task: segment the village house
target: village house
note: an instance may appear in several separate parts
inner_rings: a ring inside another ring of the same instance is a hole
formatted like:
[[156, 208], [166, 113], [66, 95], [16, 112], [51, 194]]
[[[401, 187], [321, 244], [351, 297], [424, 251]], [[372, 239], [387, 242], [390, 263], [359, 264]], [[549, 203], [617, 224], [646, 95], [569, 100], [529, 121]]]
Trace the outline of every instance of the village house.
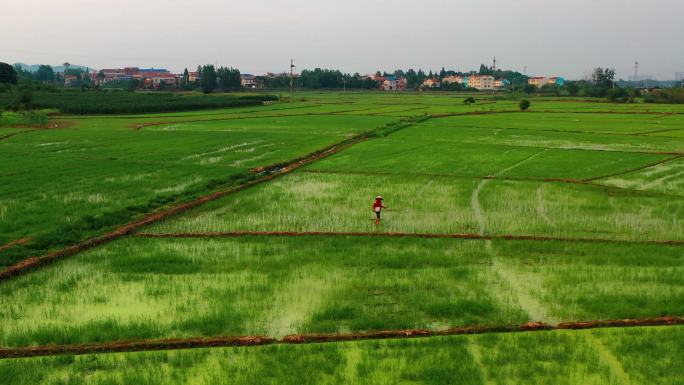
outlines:
[[465, 78], [461, 76], [451, 75], [443, 78], [442, 81], [443, 83], [452, 84], [462, 84], [465, 82]]
[[398, 78], [391, 76], [384, 79], [381, 83], [381, 89], [387, 91], [401, 91], [406, 89], [406, 78]]
[[71, 86], [72, 84], [78, 80], [78, 77], [73, 75], [65, 75], [64, 78], [64, 86], [67, 87]]
[[528, 84], [537, 87], [541, 87], [545, 85], [552, 85], [563, 86], [565, 83], [565, 79], [561, 77], [530, 77], [528, 80]]
[[430, 79], [426, 79], [422, 84], [423, 87], [428, 88], [435, 88], [440, 87], [440, 83], [439, 79], [435, 78], [428, 78]]
[[531, 77], [529, 78], [528, 79], [528, 84], [536, 87], [540, 87], [544, 85], [548, 82], [548, 78], [544, 77]]
[[175, 86], [177, 83], [177, 76], [168, 72], [156, 73], [149, 72], [145, 74], [144, 81], [145, 86], [149, 87], [156, 88], [162, 87], [162, 83], [165, 86]]
[[248, 74], [241, 74], [240, 79], [240, 83], [243, 88], [257, 88], [256, 78], [254, 75]]

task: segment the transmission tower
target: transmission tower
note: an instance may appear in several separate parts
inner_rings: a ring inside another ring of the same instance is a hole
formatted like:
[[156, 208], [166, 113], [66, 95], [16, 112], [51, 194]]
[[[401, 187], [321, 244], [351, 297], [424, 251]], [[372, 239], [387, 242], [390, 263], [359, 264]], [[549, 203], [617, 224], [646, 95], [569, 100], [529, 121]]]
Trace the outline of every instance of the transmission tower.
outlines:
[[638, 76], [638, 65], [639, 65], [638, 61], [635, 61], [634, 74], [634, 80], [636, 84], [639, 81]]

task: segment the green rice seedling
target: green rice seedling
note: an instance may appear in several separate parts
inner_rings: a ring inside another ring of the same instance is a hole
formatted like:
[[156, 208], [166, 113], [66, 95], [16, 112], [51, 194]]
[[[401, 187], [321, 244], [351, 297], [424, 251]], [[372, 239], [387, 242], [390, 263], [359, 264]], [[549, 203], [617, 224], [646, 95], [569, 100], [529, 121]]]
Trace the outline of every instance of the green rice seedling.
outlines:
[[[147, 232], [197, 232], [220, 231], [329, 231], [333, 232], [356, 231], [365, 232], [369, 231], [431, 233], [473, 233], [478, 226], [470, 207], [470, 195], [476, 181], [468, 179], [448, 179], [423, 176], [384, 176], [305, 173], [296, 173], [277, 180], [211, 203], [179, 217], [170, 219], [142, 231]], [[379, 194], [384, 194], [389, 210], [385, 213], [386, 219], [380, 227], [373, 225], [371, 208], [372, 199]]]
[[[297, 116], [260, 119], [258, 113], [246, 111], [240, 119], [199, 122], [182, 121], [185, 119], [198, 119], [197, 115], [184, 116], [180, 115], [132, 118], [92, 117], [75, 119], [78, 130], [58, 129], [35, 131], [25, 135], [16, 135], [0, 142], [0, 174], [4, 175], [0, 193], [0, 246], [23, 237], [32, 241], [20, 247], [13, 247], [0, 253], [0, 266], [6, 266], [28, 257], [96, 235], [148, 213], [162, 206], [180, 202], [254, 177], [249, 170], [299, 158], [358, 133], [368, 131], [399, 119], [386, 117], [324, 116]], [[169, 123], [159, 124], [159, 119], [170, 119]], [[143, 126], [154, 121], [159, 125]]]
[[597, 244], [577, 242], [518, 242], [494, 241], [493, 250], [500, 263], [493, 266], [495, 272], [501, 276], [518, 277], [520, 288], [532, 301], [527, 301], [527, 309], [533, 312], [541, 309], [549, 316], [557, 320], [578, 320], [644, 318], [667, 315], [677, 315], [683, 313], [684, 293], [682, 283], [681, 247], [626, 244]]
[[[359, 384], [385, 385], [403, 383], [482, 385], [487, 384], [524, 384], [532, 381], [536, 384], [598, 384], [619, 383], [668, 385], [681, 383], [682, 356], [677, 345], [682, 337], [682, 327], [664, 327], [581, 331], [567, 331], [459, 336], [406, 340], [362, 341], [331, 344], [288, 345], [247, 348], [223, 348], [45, 357], [0, 360], [0, 375], [18, 385], [36, 384], [82, 383], [159, 385], [171, 383], [252, 384], [256, 382], [265, 384]], [[620, 369], [627, 377], [615, 376]], [[604, 350], [597, 349], [597, 340]]]
[[496, 241], [487, 249], [485, 240], [343, 237], [247, 237], [199, 239], [155, 239], [135, 238], [118, 241], [0, 285], [0, 346], [21, 346], [56, 343], [81, 343], [139, 338], [160, 338], [258, 334], [280, 337], [291, 333], [364, 331], [413, 328], [439, 329], [476, 325], [517, 325], [531, 320], [548, 322], [651, 317], [681, 313], [682, 287], [679, 247], [650, 245], [604, 245], [592, 243]]
[[[609, 351], [619, 362], [620, 368], [625, 373], [631, 383], [676, 384], [684, 384], [684, 350], [681, 342], [684, 338], [683, 327], [658, 327], [656, 328], [628, 329], [622, 330], [615, 329], [597, 330], [591, 333], [597, 337], [605, 350]], [[644, 353], [653, 352], [654, 356]]]
[[[142, 232], [178, 233], [252, 231], [400, 232], [453, 234], [482, 232], [489, 235], [525, 235], [576, 238], [593, 238], [613, 240], [680, 240], [684, 230], [678, 214], [682, 208], [681, 202], [662, 195], [636, 194], [630, 191], [606, 190], [597, 187], [557, 182], [551, 183], [531, 181], [485, 180], [451, 177], [435, 177], [417, 174], [379, 175], [315, 172], [299, 172], [273, 182], [216, 201], [183, 215], [152, 226]], [[388, 208], [381, 226], [371, 223], [370, 203], [373, 197], [379, 194], [385, 196]]]
[[[598, 177], [636, 168], [672, 158], [672, 155], [566, 149], [548, 149], [531, 146], [514, 146], [440, 141], [399, 139], [398, 136], [389, 140], [366, 142], [309, 166], [308, 169], [315, 170], [354, 173], [384, 173], [482, 177], [493, 176], [519, 178], [580, 179]], [[412, 127], [403, 131], [416, 131], [419, 127]], [[505, 172], [512, 164], [517, 166]]]
[[629, 114], [583, 113], [551, 113], [514, 113], [464, 116], [433, 120], [426, 125], [456, 125], [456, 127], [466, 127], [500, 129], [544, 131], [552, 131], [590, 133], [605, 133], [622, 135], [629, 134], [654, 132], [669, 129], [681, 129], [684, 121], [680, 115]]
[[600, 183], [621, 188], [648, 191], [652, 191], [680, 196], [684, 196], [684, 159], [679, 159], [670, 162], [661, 164], [650, 168], [622, 175], [605, 178], [600, 180]]
[[603, 190], [590, 186], [568, 184], [506, 181], [491, 181], [478, 195], [479, 204], [482, 208], [487, 234], [511, 234], [577, 238], [593, 238], [619, 240], [683, 240], [684, 229], [681, 220], [681, 200], [674, 200], [667, 196], [644, 194], [636, 194], [630, 191]]

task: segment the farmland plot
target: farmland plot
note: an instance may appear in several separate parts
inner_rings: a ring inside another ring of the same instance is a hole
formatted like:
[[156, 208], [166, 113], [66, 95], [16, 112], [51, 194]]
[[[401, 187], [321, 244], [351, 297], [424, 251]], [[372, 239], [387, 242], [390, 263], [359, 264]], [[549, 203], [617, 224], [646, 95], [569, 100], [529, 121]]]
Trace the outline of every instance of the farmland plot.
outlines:
[[[684, 223], [681, 218], [684, 202], [665, 196], [646, 196], [623, 192], [606, 191], [593, 186], [527, 181], [487, 180], [419, 175], [364, 175], [309, 172], [298, 172], [267, 184], [223, 198], [180, 216], [161, 222], [141, 231], [152, 233], [175, 233], [261, 231], [386, 232], [446, 234], [479, 233], [486, 235], [525, 235], [578, 238], [599, 238], [611, 240], [684, 240]], [[385, 220], [379, 227], [374, 225], [369, 199], [383, 193], [389, 208], [385, 214]]]
[[[599, 184], [603, 178], [615, 178], [642, 170], [665, 170], [663, 174], [670, 175], [668, 166], [679, 164], [675, 154], [547, 148], [452, 142], [447, 131], [437, 131], [434, 139], [427, 139], [425, 131], [432, 128], [419, 124], [382, 139], [369, 141], [311, 165], [295, 174], [269, 184], [222, 199], [182, 216], [151, 227], [148, 232], [306, 231], [342, 232], [477, 233], [484, 235], [523, 235], [572, 238], [595, 238], [611, 240], [682, 240], [684, 224], [681, 220], [683, 201], [655, 192], [604, 188]], [[377, 194], [384, 195], [390, 208], [380, 229], [369, 222], [371, 215], [367, 208], [370, 199]]]
[[5, 250], [0, 256], [0, 265], [5, 266], [45, 249], [74, 242], [98, 230], [93, 223], [104, 222], [111, 226], [130, 220], [132, 213], [149, 211], [164, 204], [210, 191], [217, 186], [229, 184], [233, 178], [249, 175], [249, 169], [294, 159], [340, 141], [351, 135], [383, 126], [397, 119], [384, 117], [318, 116], [305, 119], [300, 117], [261, 118], [206, 122], [181, 122], [150, 126], [137, 130], [105, 118], [81, 119], [76, 129], [43, 130], [12, 137], [0, 142], [2, 163], [0, 170], [3, 180], [0, 190], [0, 245], [27, 237], [34, 239], [35, 248]]
[[0, 346], [98, 342], [131, 339], [233, 335], [266, 335], [278, 337], [294, 333], [367, 331], [415, 328], [442, 329], [450, 327], [480, 325], [518, 325], [529, 320], [549, 322], [642, 317], [684, 313], [684, 280], [679, 247], [578, 244], [563, 242], [541, 242], [496, 241], [488, 251], [484, 241], [402, 238], [334, 237], [254, 237], [236, 238], [205, 238], [201, 239], [149, 239], [137, 238], [121, 240], [2, 284], [0, 300]]
[[679, 159], [674, 161], [658, 165], [645, 170], [641, 170], [617, 176], [605, 178], [600, 181], [603, 184], [622, 188], [657, 192], [676, 195], [681, 197], [684, 196], [684, 159]]
[[[256, 108], [116, 117], [74, 118], [76, 129], [22, 134], [0, 143], [10, 150], [8, 160], [20, 173], [4, 172], [20, 192], [1, 194], [0, 214], [21, 225], [1, 232], [0, 242], [46, 232], [82, 217], [166, 197], [194, 196], [212, 190], [207, 183], [257, 167], [294, 158], [359, 133], [390, 124], [406, 116], [481, 114], [431, 118], [385, 137], [380, 135], [286, 175], [144, 228], [135, 234], [0, 284], [0, 347], [259, 334], [276, 338], [298, 333], [353, 333], [366, 331], [516, 325], [535, 320], [552, 325], [567, 321], [643, 318], [684, 314], [683, 214], [679, 176], [684, 143], [677, 135], [684, 126], [679, 107], [570, 102], [549, 98], [533, 100], [533, 113], [514, 113], [516, 101], [480, 97], [472, 107], [463, 104], [463, 95], [409, 94], [405, 95], [308, 93], [295, 103]], [[0, 360], [0, 376], [19, 384], [44, 382], [163, 383], [168, 382], [261, 383], [403, 383], [680, 384], [682, 326], [657, 328], [493, 334], [408, 340], [212, 349]], [[380, 193], [388, 206], [381, 225], [375, 226], [369, 203]], [[420, 238], [416, 234], [485, 237], [471, 240]], [[509, 235], [523, 237], [558, 237], [562, 240], [502, 239]], [[35, 164], [21, 159], [28, 149], [36, 156]], [[649, 241], [679, 241], [669, 245]]]
[[[427, 142], [436, 144], [443, 143], [455, 146], [462, 144], [484, 144], [551, 149], [560, 149], [598, 151], [612, 151], [636, 153], [640, 152], [661, 153], [675, 153], [684, 151], [684, 145], [681, 139], [671, 137], [642, 135], [617, 135], [598, 133], [586, 133], [532, 130], [512, 130], [501, 128], [483, 128], [461, 127], [456, 120], [449, 118], [431, 120], [422, 123], [414, 129], [401, 131], [387, 138], [388, 142], [403, 143], [407, 141]], [[432, 122], [449, 121], [443, 125], [437, 125]]]
[[672, 155], [580, 150], [574, 149], [560, 149], [519, 146], [443, 142], [435, 141], [417, 141], [392, 139], [375, 142], [362, 143], [340, 154], [310, 166], [308, 169], [341, 173], [361, 173], [412, 174], [479, 177], [493, 176], [522, 178], [555, 179], [583, 179], [612, 174], [671, 159]]

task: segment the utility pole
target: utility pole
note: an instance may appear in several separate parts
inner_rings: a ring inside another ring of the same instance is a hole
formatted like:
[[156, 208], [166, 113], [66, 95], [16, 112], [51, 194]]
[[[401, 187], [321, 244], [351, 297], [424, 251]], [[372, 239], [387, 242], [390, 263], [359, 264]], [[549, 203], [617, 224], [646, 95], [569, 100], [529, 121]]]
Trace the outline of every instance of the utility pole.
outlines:
[[[494, 57], [493, 60], [493, 65], [492, 70], [493, 74], [494, 82], [495, 83], [496, 79], [496, 57]], [[495, 84], [494, 84], [492, 84], [492, 95], [494, 95], [496, 90], [495, 89]]]
[[291, 59], [290, 68], [290, 87], [291, 101], [289, 102], [293, 103], [294, 91], [293, 72], [293, 68], [294, 70], [295, 66], [293, 63], [293, 59]]

